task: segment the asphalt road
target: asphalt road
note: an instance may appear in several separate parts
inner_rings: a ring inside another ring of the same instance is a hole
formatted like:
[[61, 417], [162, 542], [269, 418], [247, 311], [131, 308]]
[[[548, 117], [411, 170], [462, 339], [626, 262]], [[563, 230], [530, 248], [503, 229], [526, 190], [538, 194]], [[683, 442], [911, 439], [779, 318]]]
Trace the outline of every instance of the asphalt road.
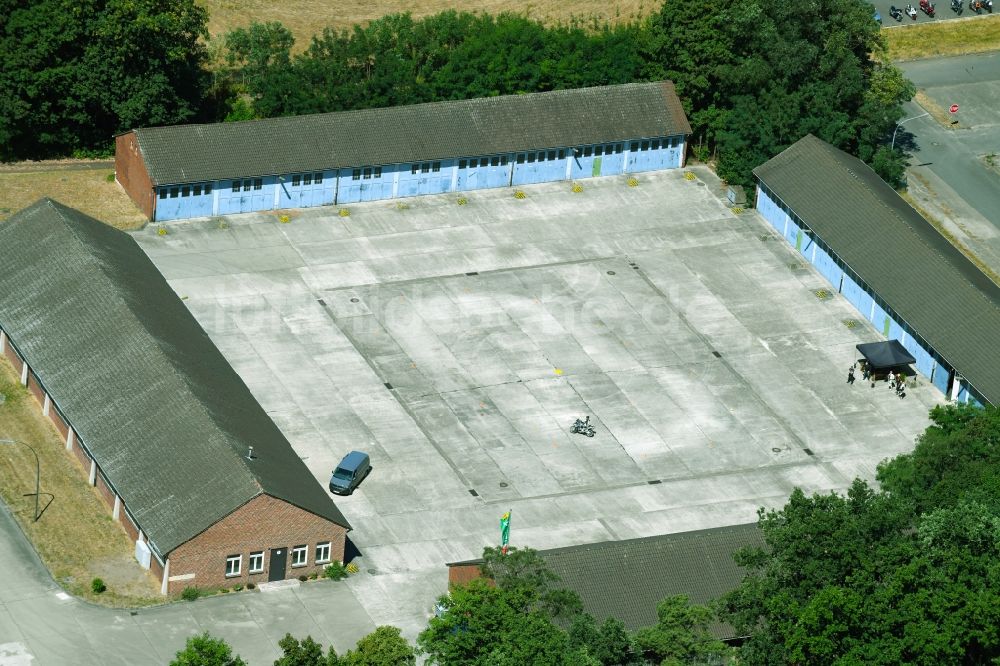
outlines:
[[[907, 122], [901, 127], [896, 140], [911, 152], [911, 174], [924, 175], [929, 180], [939, 179], [948, 185], [939, 195], [945, 197], [959, 197], [994, 227], [995, 232], [1000, 236], [1000, 174], [986, 165], [985, 156], [995, 154], [1000, 158], [1000, 52], [982, 55], [942, 58], [901, 63], [900, 67], [911, 81], [943, 109], [957, 103], [959, 110], [954, 116], [959, 125], [954, 129], [945, 127], [928, 115]], [[924, 113], [924, 109], [912, 102], [906, 105], [907, 119]], [[1000, 238], [985, 238], [994, 252], [1000, 252]], [[961, 208], [961, 202], [955, 201], [952, 208]]]
[[[963, 17], [976, 16], [975, 12], [969, 8], [969, 0], [963, 0], [961, 14], [952, 11], [950, 0], [934, 0], [935, 14], [932, 18], [919, 9], [919, 0], [895, 0], [887, 1], [879, 0], [873, 3], [881, 15], [883, 27], [889, 27], [898, 26], [902, 28], [908, 25], [947, 20]], [[908, 1], [917, 9], [917, 18], [913, 20], [904, 15], [901, 21], [894, 20], [890, 15], [890, 7], [894, 5], [902, 10], [906, 5]], [[995, 8], [1000, 12], [1000, 1]], [[989, 13], [983, 10], [983, 16]]]

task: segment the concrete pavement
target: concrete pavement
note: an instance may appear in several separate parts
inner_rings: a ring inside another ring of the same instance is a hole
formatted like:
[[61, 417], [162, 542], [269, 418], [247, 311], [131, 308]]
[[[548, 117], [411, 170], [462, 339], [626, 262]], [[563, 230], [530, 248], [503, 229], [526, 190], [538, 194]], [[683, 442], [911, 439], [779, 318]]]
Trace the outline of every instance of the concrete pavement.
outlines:
[[[129, 614], [57, 597], [57, 589], [7, 528], [0, 568], [19, 567], [0, 599], [0, 664], [165, 664], [188, 636], [204, 629], [225, 638], [253, 665], [273, 662], [281, 635], [312, 636], [342, 652], [378, 624], [394, 624], [411, 640], [426, 624], [434, 598], [446, 589], [445, 562], [475, 557], [497, 538], [499, 516], [512, 508], [512, 544], [545, 548], [751, 522], [758, 506], [780, 507], [795, 486], [813, 493], [846, 488], [855, 476], [871, 479], [878, 461], [908, 450], [927, 423], [927, 409], [944, 398], [923, 380], [901, 401], [890, 390], [844, 383], [856, 344], [881, 337], [827, 284], [752, 211], [735, 216], [718, 198], [717, 179], [704, 169], [690, 182], [679, 172], [640, 175], [638, 188], [619, 177], [584, 181], [581, 194], [564, 182], [527, 187], [523, 202], [505, 190], [469, 193], [464, 206], [452, 195], [354, 205], [346, 218], [330, 207], [299, 211], [288, 225], [265, 213], [171, 224], [164, 237], [152, 226], [135, 236], [295, 447], [319, 483], [347, 449], [369, 450], [374, 470], [353, 496], [336, 500], [352, 524], [361, 573], [342, 583], [317, 582], [277, 593], [238, 593]], [[570, 434], [572, 419], [590, 414], [598, 429], [593, 439]]]

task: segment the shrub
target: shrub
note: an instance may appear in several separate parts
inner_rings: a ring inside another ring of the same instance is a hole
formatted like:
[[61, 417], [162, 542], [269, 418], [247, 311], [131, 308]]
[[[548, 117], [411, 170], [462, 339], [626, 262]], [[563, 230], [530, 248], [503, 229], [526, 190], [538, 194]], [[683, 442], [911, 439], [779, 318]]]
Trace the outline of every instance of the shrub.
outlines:
[[229, 588], [220, 588], [218, 593], [225, 594], [229, 593]]
[[250, 590], [254, 590], [256, 587], [255, 583], [249, 582], [246, 586], [247, 589]]
[[202, 594], [200, 589], [195, 587], [188, 587], [183, 590], [181, 596], [183, 600], [189, 601], [193, 601], [199, 598]]
[[340, 580], [348, 576], [348, 572], [345, 566], [341, 562], [335, 561], [324, 568], [324, 576], [332, 580]]
[[91, 582], [91, 588], [92, 592], [96, 594], [100, 594], [106, 591], [107, 587], [104, 581], [100, 578], [94, 578]]
[[115, 182], [115, 173], [113, 172], [108, 174], [107, 173], [106, 180], [107, 182], [111, 183]]
[[303, 574], [303, 575], [298, 576], [298, 580], [302, 582], [304, 582], [308, 580], [308, 576], [307, 576]]
[[314, 573], [313, 573], [308, 576], [309, 580], [315, 580], [318, 578], [318, 574]]
[[243, 584], [238, 584], [233, 587], [233, 591], [238, 592], [243, 590], [244, 588]]

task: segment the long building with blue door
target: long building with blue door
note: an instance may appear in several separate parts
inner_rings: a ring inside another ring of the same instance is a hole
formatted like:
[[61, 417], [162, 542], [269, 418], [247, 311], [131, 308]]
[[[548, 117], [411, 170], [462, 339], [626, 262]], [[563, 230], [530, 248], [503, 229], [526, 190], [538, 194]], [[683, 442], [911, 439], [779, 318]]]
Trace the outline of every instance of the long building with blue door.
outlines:
[[150, 220], [161, 221], [207, 216], [349, 203], [677, 168], [684, 165], [686, 136], [692, 132], [671, 81], [619, 85], [229, 123], [142, 128], [116, 136], [116, 178]]
[[809, 134], [778, 155], [753, 171], [758, 180], [756, 206], [761, 215], [868, 320], [888, 339], [897, 339], [916, 359], [916, 369], [952, 400], [1000, 406], [1000, 288], [861, 161]]

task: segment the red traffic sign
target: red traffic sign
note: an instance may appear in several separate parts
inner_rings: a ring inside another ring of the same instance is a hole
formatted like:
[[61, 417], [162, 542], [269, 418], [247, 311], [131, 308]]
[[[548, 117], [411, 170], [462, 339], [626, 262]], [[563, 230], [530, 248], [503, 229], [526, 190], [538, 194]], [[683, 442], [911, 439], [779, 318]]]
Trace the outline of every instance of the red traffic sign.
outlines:
[[950, 113], [954, 114], [955, 113], [959, 110], [959, 106], [956, 104], [952, 104], [949, 109]]

